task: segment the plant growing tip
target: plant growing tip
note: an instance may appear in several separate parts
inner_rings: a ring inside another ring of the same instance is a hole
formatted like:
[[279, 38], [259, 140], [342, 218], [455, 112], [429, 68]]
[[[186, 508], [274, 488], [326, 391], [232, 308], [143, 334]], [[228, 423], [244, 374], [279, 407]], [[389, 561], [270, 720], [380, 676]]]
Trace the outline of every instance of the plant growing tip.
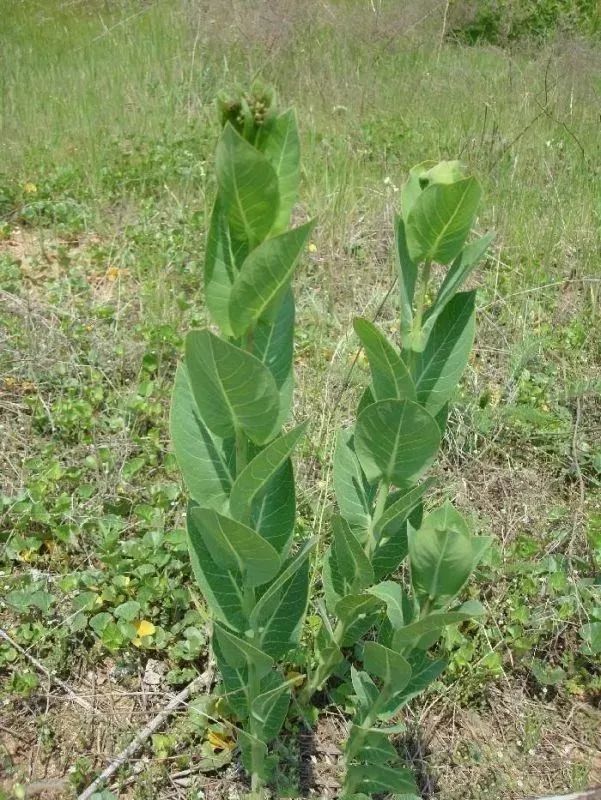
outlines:
[[[213, 619], [212, 647], [221, 675], [224, 697], [238, 727], [242, 762], [251, 776], [251, 799], [263, 798], [275, 763], [267, 748], [282, 728], [289, 709], [291, 691], [301, 680], [286, 678], [282, 663], [299, 643], [309, 596], [309, 570], [314, 540], [295, 547], [295, 489], [291, 458], [305, 431], [305, 424], [282, 432], [291, 410], [294, 308], [291, 280], [314, 223], [288, 228], [299, 182], [299, 146], [295, 112], [277, 113], [272, 94], [256, 86], [248, 95], [219, 99], [223, 128], [216, 154], [217, 191], [207, 238], [204, 279], [207, 308], [221, 335], [207, 329], [192, 331], [186, 336], [184, 361], [177, 370], [171, 413], [172, 442], [190, 497], [186, 526], [192, 569]], [[427, 654], [447, 626], [481, 616], [482, 607], [474, 601], [460, 604], [457, 598], [488, 545], [488, 539], [474, 536], [466, 520], [449, 502], [424, 514], [424, 496], [434, 481], [424, 477], [436, 458], [445, 431], [449, 405], [469, 356], [475, 329], [475, 291], [459, 291], [490, 243], [490, 236], [466, 244], [480, 200], [480, 185], [458, 162], [424, 163], [412, 169], [403, 188], [396, 232], [400, 293], [400, 349], [369, 321], [358, 318], [353, 325], [369, 361], [371, 380], [361, 399], [354, 425], [338, 434], [333, 464], [333, 482], [339, 513], [331, 519], [332, 538], [321, 565], [323, 596], [314, 598], [321, 617], [312, 664], [297, 701], [305, 712], [315, 691], [336, 671], [350, 680], [347, 693], [355, 707], [345, 750], [346, 770], [341, 797], [358, 800], [380, 793], [416, 795], [415, 777], [400, 761], [389, 737], [403, 728], [389, 721], [444, 671], [445, 661]], [[434, 264], [448, 268], [436, 292], [432, 292]], [[409, 580], [404, 584], [393, 577], [407, 559]]]

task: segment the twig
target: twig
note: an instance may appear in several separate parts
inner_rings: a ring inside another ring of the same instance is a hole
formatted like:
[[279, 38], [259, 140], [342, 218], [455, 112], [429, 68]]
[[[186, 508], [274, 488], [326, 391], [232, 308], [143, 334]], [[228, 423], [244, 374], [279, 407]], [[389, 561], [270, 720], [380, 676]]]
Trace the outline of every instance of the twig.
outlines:
[[601, 800], [601, 787], [597, 787], [592, 789], [561, 796], [557, 795], [545, 797], [532, 798], [531, 800]]
[[149, 737], [164, 724], [167, 719], [178, 707], [186, 702], [192, 693], [201, 688], [207, 688], [211, 684], [213, 677], [213, 669], [210, 665], [209, 668], [194, 680], [171, 700], [166, 707], [145, 726], [135, 737], [132, 741], [77, 798], [77, 800], [87, 800], [126, 762], [135, 754]]
[[10, 637], [7, 632], [0, 628], [0, 638], [4, 639], [9, 644], [29, 661], [52, 682], [64, 690], [73, 701], [90, 713], [105, 719], [105, 715], [81, 698], [72, 690], [70, 686], [53, 674], [37, 659], [29, 653]]

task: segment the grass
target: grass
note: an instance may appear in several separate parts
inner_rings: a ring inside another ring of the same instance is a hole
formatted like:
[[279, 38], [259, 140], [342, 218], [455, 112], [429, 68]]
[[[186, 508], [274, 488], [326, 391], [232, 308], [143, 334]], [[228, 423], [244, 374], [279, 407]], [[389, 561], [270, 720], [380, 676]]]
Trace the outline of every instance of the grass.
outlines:
[[[594, 43], [561, 39], [517, 50], [459, 45], [442, 37], [444, 4], [243, 2], [204, 5], [187, 2], [24, 2], [8, 5], [3, 3], [0, 213], [0, 474], [0, 627], [99, 709], [104, 719], [93, 723], [12, 646], [0, 642], [3, 792], [30, 780], [68, 779], [63, 795], [83, 785], [165, 701], [165, 692], [190, 680], [205, 660], [205, 613], [190, 581], [181, 521], [185, 500], [168, 442], [166, 419], [173, 374], [185, 329], [204, 320], [200, 281], [217, 127], [213, 98], [222, 87], [246, 86], [254, 76], [275, 85], [282, 101], [297, 106], [303, 137], [303, 187], [297, 216], [319, 215], [319, 227], [296, 286], [298, 302], [296, 417], [312, 419], [311, 441], [302, 456], [301, 526], [327, 535], [332, 496], [329, 469], [333, 431], [344, 422], [367, 375], [349, 324], [354, 314], [375, 315], [391, 286], [390, 224], [406, 169], [421, 160], [460, 157], [479, 175], [486, 193], [478, 228], [497, 230], [493, 254], [474, 280], [480, 289], [477, 350], [456, 403], [443, 469], [453, 497], [498, 544], [478, 577], [477, 592], [490, 608], [486, 623], [448, 637], [451, 674], [444, 693], [430, 695], [411, 721], [417, 737], [404, 745], [424, 774], [423, 788], [442, 798], [516, 797], [599, 782], [598, 703], [601, 687], [597, 653], [586, 637], [601, 621], [600, 385], [601, 381], [598, 244], [600, 223], [598, 108], [601, 67]], [[208, 726], [192, 707], [151, 743], [147, 775], [133, 791], [136, 797], [169, 796], [175, 781], [179, 795], [193, 797], [202, 777], [207, 797], [228, 797], [237, 787], [226, 720]], [[325, 745], [335, 734], [340, 712], [335, 707], [317, 742], [316, 791], [332, 797], [336, 758]], [[379, 323], [392, 331], [397, 314], [394, 290], [379, 312]], [[295, 796], [295, 746], [292, 732], [282, 746], [290, 763], [289, 794]]]

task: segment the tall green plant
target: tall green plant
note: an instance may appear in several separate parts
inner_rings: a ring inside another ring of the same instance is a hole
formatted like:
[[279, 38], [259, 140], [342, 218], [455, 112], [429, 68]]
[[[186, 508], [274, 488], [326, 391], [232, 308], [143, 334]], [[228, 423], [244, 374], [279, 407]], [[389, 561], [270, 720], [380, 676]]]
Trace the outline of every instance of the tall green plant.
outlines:
[[[345, 750], [346, 770], [342, 797], [355, 798], [385, 792], [412, 796], [417, 791], [411, 771], [401, 766], [389, 737], [399, 726], [386, 724], [414, 697], [439, 676], [446, 666], [445, 660], [427, 655], [446, 627], [477, 616], [483, 611], [476, 601], [457, 604], [457, 598], [488, 544], [486, 537], [475, 537], [461, 514], [448, 502], [424, 515], [423, 499], [433, 480], [422, 477], [435, 460], [446, 425], [449, 403], [468, 360], [474, 337], [474, 291], [459, 291], [490, 243], [490, 235], [466, 244], [481, 197], [477, 179], [466, 175], [458, 162], [424, 163], [412, 169], [401, 194], [402, 212], [395, 222], [400, 292], [400, 348], [387, 339], [375, 325], [364, 319], [356, 319], [354, 327], [369, 361], [372, 382], [361, 398], [354, 427], [339, 433], [334, 459], [334, 487], [340, 514], [332, 520], [332, 542], [325, 555], [322, 574], [325, 605], [316, 644], [316, 665], [303, 692], [305, 703], [345, 661], [343, 650], [359, 644], [362, 668], [349, 667], [356, 709]], [[434, 264], [448, 269], [431, 303]], [[407, 582], [390, 579], [408, 557]]]
[[186, 519], [193, 572], [213, 618], [212, 646], [230, 707], [240, 722], [239, 745], [252, 781], [251, 797], [260, 798], [271, 767], [266, 747], [278, 733], [286, 716], [293, 682], [285, 679], [278, 665], [298, 640], [308, 601], [310, 543], [294, 547], [295, 493], [291, 454], [306, 430], [304, 425], [281, 432], [291, 413], [294, 301], [290, 285], [295, 267], [314, 223], [288, 228], [299, 184], [299, 138], [294, 111], [276, 114], [270, 94], [258, 90], [237, 100], [221, 99], [223, 129], [216, 153], [217, 192], [207, 237], [204, 277], [205, 297], [209, 312], [221, 335], [207, 328], [190, 332], [186, 337], [184, 362], [177, 370], [171, 413], [171, 431], [174, 448], [191, 499]]

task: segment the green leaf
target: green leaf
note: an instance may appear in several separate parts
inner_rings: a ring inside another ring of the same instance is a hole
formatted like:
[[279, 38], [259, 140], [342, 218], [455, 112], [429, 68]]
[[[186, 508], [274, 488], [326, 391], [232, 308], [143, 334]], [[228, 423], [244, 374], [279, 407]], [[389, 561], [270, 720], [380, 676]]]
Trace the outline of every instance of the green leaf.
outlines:
[[[266, 744], [243, 729], [237, 730], [237, 742], [240, 749], [242, 764], [250, 775], [254, 768], [259, 771], [257, 773], [262, 782], [267, 782], [273, 774], [274, 764], [272, 757], [269, 757]], [[253, 755], [258, 749], [261, 753], [261, 757], [254, 759]]]
[[274, 476], [291, 454], [301, 436], [305, 434], [307, 423], [303, 423], [285, 434], [272, 441], [252, 459], [237, 477], [232, 487], [230, 497], [230, 513], [236, 519], [242, 522], [248, 522], [250, 518], [251, 507], [256, 496], [265, 489], [267, 483]]
[[471, 573], [474, 555], [471, 535], [467, 524], [461, 515], [448, 502], [424, 518], [421, 529], [409, 535], [409, 547], [412, 583], [417, 594], [432, 599], [450, 598], [459, 592]]
[[399, 526], [399, 522], [406, 520], [413, 510], [418, 504], [424, 495], [437, 481], [433, 478], [428, 478], [419, 485], [402, 492], [385, 510], [374, 526], [374, 531], [377, 541], [384, 540], [395, 534]]
[[358, 765], [354, 763], [347, 768], [346, 784], [351, 793], [360, 792], [368, 794], [386, 793], [417, 794], [417, 789], [413, 775], [410, 769], [373, 764]]
[[295, 315], [294, 295], [289, 287], [284, 293], [276, 314], [273, 320], [259, 320], [254, 331], [252, 352], [269, 370], [272, 374], [279, 392], [280, 408], [278, 417], [273, 430], [280, 430], [287, 421], [290, 415], [294, 383], [293, 368], [293, 342]]
[[490, 233], [465, 246], [453, 263], [446, 275], [433, 305], [427, 314], [422, 329], [425, 341], [426, 340], [436, 320], [485, 254], [495, 234]]
[[174, 450], [183, 478], [191, 497], [204, 506], [222, 510], [231, 491], [234, 451], [233, 441], [226, 441], [212, 434], [202, 420], [190, 386], [188, 375], [184, 365], [179, 365], [176, 372], [170, 415], [170, 430]]
[[254, 666], [258, 677], [261, 678], [270, 672], [273, 667], [274, 662], [272, 658], [258, 649], [248, 641], [240, 637], [235, 635], [218, 624], [214, 624], [214, 632], [217, 637], [223, 655], [228, 663], [235, 668], [248, 667], [249, 664]]
[[360, 415], [357, 422], [355, 437], [355, 449], [362, 467], [370, 483], [382, 477], [388, 482], [401, 486], [405, 483], [415, 480], [431, 464], [435, 457], [440, 444], [440, 434], [437, 424], [431, 415], [418, 404], [407, 400], [383, 400], [368, 406]]
[[230, 571], [222, 562], [214, 560], [206, 544], [199, 524], [192, 512], [195, 506], [191, 504], [188, 509], [187, 522], [188, 542], [192, 569], [197, 582], [214, 618], [237, 630], [245, 630], [246, 622], [242, 602], [242, 589], [239, 575]]
[[231, 229], [236, 238], [247, 241], [251, 248], [266, 238], [276, 219], [279, 211], [279, 192], [277, 175], [265, 156], [241, 137], [229, 123], [224, 128], [217, 148], [216, 159], [216, 173], [221, 201]]
[[601, 653], [601, 622], [592, 622], [582, 625], [579, 632], [580, 636], [583, 641], [583, 649], [586, 654], [595, 656], [594, 655]]
[[375, 623], [378, 617], [381, 603], [375, 596], [364, 595], [349, 595], [343, 598], [337, 603], [335, 611], [339, 619], [345, 626], [345, 634], [340, 645], [346, 647], [355, 644]]
[[227, 223], [227, 219], [218, 196], [214, 204], [207, 237], [204, 272], [205, 299], [212, 318], [219, 326], [224, 336], [233, 336], [229, 318], [229, 304], [231, 291], [238, 268], [246, 256], [248, 248], [246, 243], [233, 240]]
[[294, 109], [289, 109], [278, 116], [266, 131], [263, 137], [260, 133], [256, 144], [262, 151], [275, 170], [278, 180], [280, 203], [279, 211], [274, 226], [275, 231], [283, 230], [289, 223], [291, 213], [297, 198], [300, 175], [300, 143], [296, 115]]
[[416, 400], [416, 391], [411, 376], [407, 368], [394, 348], [380, 331], [368, 320], [357, 317], [354, 321], [354, 328], [365, 350], [370, 366], [375, 400], [398, 399]]
[[[395, 631], [393, 638], [393, 648], [401, 650], [409, 646], [421, 649], [420, 639], [428, 634], [435, 633], [441, 634], [444, 627], [482, 616], [485, 612], [481, 604], [476, 601], [468, 601], [459, 608], [453, 611], [431, 613], [420, 619]], [[430, 646], [431, 638], [427, 637], [426, 647]]]
[[130, 600], [121, 604], [114, 609], [114, 616], [127, 622], [131, 622], [136, 619], [141, 609], [140, 603], [136, 601]]
[[280, 558], [276, 550], [261, 536], [250, 528], [237, 521], [209, 509], [194, 507], [189, 512], [195, 527], [201, 536], [214, 561], [225, 566], [229, 571], [234, 570], [240, 573], [245, 586], [254, 587], [267, 583], [276, 575], [280, 567]]
[[412, 672], [410, 681], [401, 692], [397, 693], [385, 707], [383, 714], [388, 718], [393, 716], [412, 699], [423, 691], [433, 682], [438, 679], [446, 668], [448, 663], [446, 659], [431, 660], [422, 650], [410, 654], [408, 658]]
[[250, 354], [224, 341], [205, 329], [200, 331], [191, 331], [186, 338], [186, 364], [190, 385], [201, 416], [209, 429], [218, 436], [224, 438], [233, 437], [237, 430], [242, 430], [256, 444], [263, 444], [270, 438], [279, 412], [279, 394], [272, 375], [260, 361]]
[[413, 323], [413, 302], [418, 271], [417, 266], [410, 257], [407, 248], [405, 223], [399, 215], [396, 219], [395, 230], [396, 234], [395, 238], [398, 267], [400, 298], [400, 323], [402, 342], [405, 347], [410, 339]]
[[355, 667], [351, 665], [351, 680], [360, 709], [364, 712], [363, 716], [370, 711], [377, 699], [380, 692], [369, 675], [363, 671], [358, 671]]
[[347, 758], [351, 757], [355, 761], [368, 764], [385, 764], [398, 759], [398, 755], [387, 734], [382, 732], [371, 730], [367, 732], [358, 725], [352, 724], [349, 736], [345, 749], [347, 754]]
[[347, 523], [342, 517], [335, 515], [332, 520], [333, 541], [331, 551], [330, 567], [335, 590], [342, 598], [348, 594], [357, 594], [372, 583], [374, 579], [373, 569], [363, 549]]
[[459, 254], [472, 225], [481, 198], [481, 189], [475, 178], [471, 177], [452, 183], [432, 183], [418, 195], [407, 216], [406, 223], [406, 233], [409, 256], [414, 262], [433, 261], [443, 264], [448, 264]]
[[475, 291], [455, 295], [437, 319], [428, 339], [423, 352], [414, 354], [414, 365], [413, 372], [417, 393], [418, 402], [422, 405], [434, 416], [438, 413], [453, 394], [468, 361], [474, 338], [475, 328], [474, 306], [475, 302]]
[[423, 514], [423, 504], [419, 503], [413, 510], [407, 520], [399, 526], [397, 519], [387, 527], [386, 534], [381, 537], [372, 558], [372, 563], [376, 579], [381, 579], [393, 573], [406, 557], [408, 553], [408, 531], [420, 527]]
[[309, 557], [317, 542], [317, 538], [309, 541], [281, 572], [257, 602], [250, 616], [250, 625], [260, 632], [260, 648], [276, 659], [282, 658], [297, 642], [300, 635], [300, 627], [305, 616], [308, 599], [309, 579]]
[[401, 585], [393, 581], [383, 581], [378, 584], [369, 588], [367, 591], [375, 596], [386, 604], [387, 615], [394, 629], [400, 628], [407, 623], [411, 610], [410, 600]]
[[366, 484], [359, 462], [351, 446], [353, 430], [338, 431], [333, 462], [333, 484], [338, 506], [342, 515], [347, 521], [352, 529], [362, 533], [366, 532], [371, 521], [371, 501], [369, 488]]
[[296, 513], [295, 486], [293, 468], [290, 460], [287, 460], [268, 482], [264, 491], [253, 503], [251, 518], [251, 526], [276, 549], [282, 559], [286, 556], [293, 538]]
[[409, 214], [417, 199], [425, 187], [420, 181], [420, 177], [430, 169], [436, 165], [436, 161], [428, 160], [421, 163], [411, 168], [407, 179], [401, 188], [401, 199], [402, 219], [407, 220]]
[[326, 622], [323, 622], [315, 638], [315, 653], [318, 663], [323, 664], [335, 664], [343, 661], [343, 655], [338, 645], [335, 641], [329, 626]]
[[278, 675], [278, 682], [273, 688], [257, 696], [251, 706], [251, 716], [254, 721], [253, 727], [258, 737], [263, 741], [267, 743], [277, 736], [284, 722], [290, 700], [290, 691], [295, 684], [296, 680], [282, 681]]
[[394, 692], [398, 692], [405, 688], [411, 677], [411, 666], [400, 654], [380, 644], [371, 641], [365, 643], [363, 655], [364, 668], [371, 674], [380, 678], [383, 682], [384, 687], [389, 688]]
[[241, 336], [275, 303], [281, 299], [290, 282], [302, 251], [316, 222], [312, 221], [299, 227], [264, 241], [249, 253], [234, 281], [231, 293], [229, 313], [232, 330], [237, 337]]

